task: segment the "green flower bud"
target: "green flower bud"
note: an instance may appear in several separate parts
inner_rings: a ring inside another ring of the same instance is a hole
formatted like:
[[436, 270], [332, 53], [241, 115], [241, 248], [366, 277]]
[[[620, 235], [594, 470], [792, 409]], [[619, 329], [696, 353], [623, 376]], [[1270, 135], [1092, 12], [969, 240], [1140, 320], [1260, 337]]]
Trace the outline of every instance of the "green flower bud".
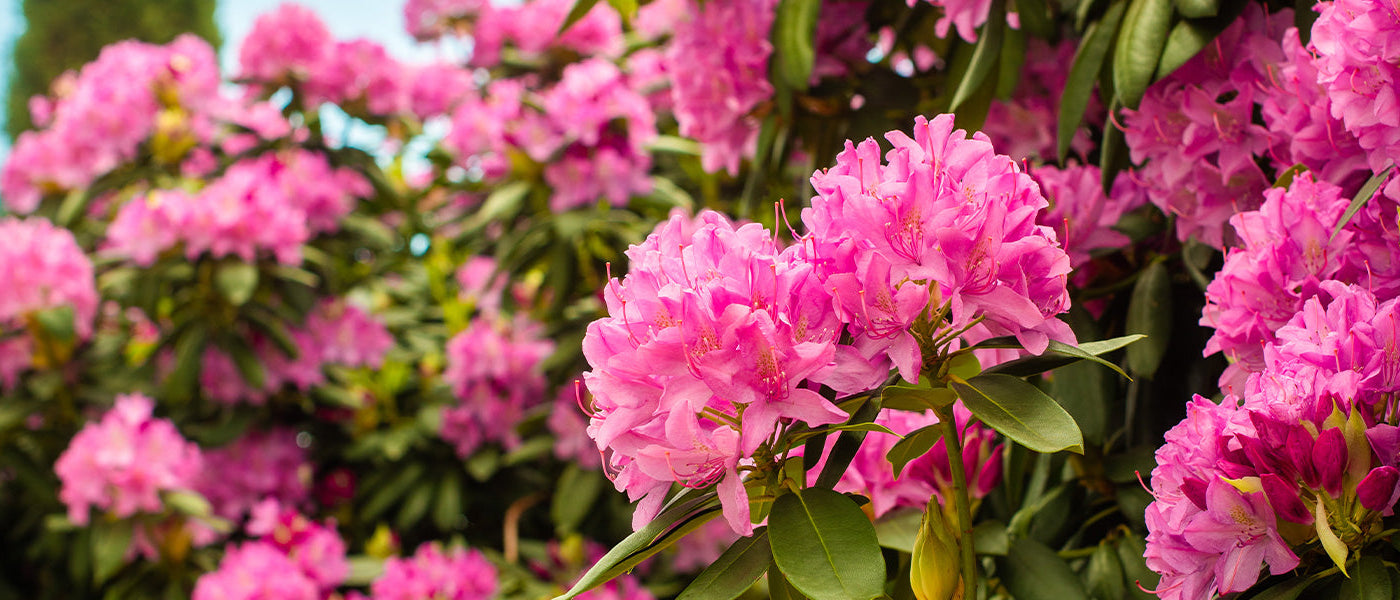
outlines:
[[959, 569], [959, 547], [954, 531], [949, 525], [936, 498], [930, 500], [920, 527], [913, 550], [910, 575], [913, 592], [918, 600], [960, 600], [963, 596], [963, 585]]

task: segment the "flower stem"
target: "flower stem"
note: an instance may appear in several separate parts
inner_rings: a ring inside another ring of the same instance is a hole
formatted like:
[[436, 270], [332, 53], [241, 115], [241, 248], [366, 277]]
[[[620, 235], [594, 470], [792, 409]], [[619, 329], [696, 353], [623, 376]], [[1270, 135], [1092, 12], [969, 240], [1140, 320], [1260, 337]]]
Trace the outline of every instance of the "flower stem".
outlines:
[[962, 456], [961, 437], [957, 427], [954, 413], [951, 406], [935, 409], [942, 426], [950, 468], [952, 473], [954, 492], [953, 497], [958, 523], [958, 542], [963, 586], [963, 590], [974, 590], [976, 586], [976, 567], [972, 536], [973, 527], [969, 494]]

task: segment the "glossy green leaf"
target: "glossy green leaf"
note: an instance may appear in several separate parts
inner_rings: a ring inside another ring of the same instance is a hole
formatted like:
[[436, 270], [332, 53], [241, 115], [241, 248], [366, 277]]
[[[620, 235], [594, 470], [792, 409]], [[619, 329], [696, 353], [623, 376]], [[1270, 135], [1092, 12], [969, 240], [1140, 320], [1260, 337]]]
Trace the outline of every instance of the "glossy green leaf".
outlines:
[[[529, 181], [516, 181], [496, 188], [483, 202], [479, 209], [471, 218], [469, 228], [478, 228], [501, 220], [519, 211], [531, 188]], [[575, 7], [584, 4], [593, 4], [598, 0], [579, 0]]]
[[[1074, 56], [1061, 97], [1058, 118], [1058, 155], [1062, 164], [1066, 159], [1074, 136], [1079, 130], [1093, 94], [1098, 76], [1114, 40], [1126, 6], [1126, 2], [1114, 2], [1100, 20], [1089, 26]], [[1088, 0], [1081, 4], [1089, 4]]]
[[348, 586], [361, 587], [367, 587], [384, 572], [384, 560], [364, 555], [353, 555], [347, 557], [348, 571], [344, 584]]
[[656, 552], [675, 542], [680, 537], [669, 535], [673, 533], [682, 533], [688, 523], [697, 527], [718, 515], [718, 508], [711, 508], [718, 501], [712, 492], [703, 496], [676, 502], [665, 509], [653, 520], [624, 539], [612, 548], [587, 571], [580, 578], [567, 592], [559, 596], [554, 600], [569, 600], [600, 585], [655, 553], [647, 551], [653, 548]]
[[1055, 26], [1049, 6], [1045, 0], [1013, 0], [1022, 30], [1031, 35], [1040, 38], [1052, 38], [1056, 33]]
[[1143, 271], [1136, 282], [1129, 302], [1126, 329], [1127, 333], [1147, 335], [1146, 339], [1128, 347], [1126, 356], [1129, 367], [1135, 374], [1151, 380], [1164, 357], [1170, 339], [1172, 323], [1172, 303], [1170, 275], [1162, 262], [1154, 262]]
[[882, 516], [874, 522], [878, 543], [883, 547], [898, 550], [905, 553], [912, 553], [923, 518], [923, 511], [905, 507], [893, 510]]
[[1361, 556], [1352, 569], [1351, 577], [1343, 580], [1341, 598], [1360, 600], [1393, 600], [1390, 575], [1384, 561], [1377, 555], [1372, 554]]
[[1007, 556], [1002, 560], [1005, 572], [1002, 582], [1017, 600], [1058, 600], [1089, 597], [1080, 579], [1064, 560], [1059, 557], [1055, 551], [1032, 539], [1019, 538], [1012, 541]]
[[[835, 486], [846, 470], [864, 440], [866, 433], [861, 431], [844, 431], [839, 434], [828, 456], [826, 464], [818, 475], [815, 486], [829, 489]], [[852, 415], [848, 423], [860, 423], [873, 422], [883, 405], [878, 401], [872, 399], [864, 402]]]
[[435, 494], [435, 488], [431, 480], [426, 480], [417, 483], [414, 487], [410, 489], [399, 507], [395, 522], [399, 530], [407, 530], [416, 526], [428, 513]]
[[1007, 527], [1003, 522], [993, 520], [979, 522], [973, 529], [973, 539], [974, 551], [979, 555], [1005, 556], [1009, 552], [1010, 540]]
[[55, 341], [66, 344], [72, 342], [76, 339], [75, 322], [75, 310], [70, 304], [35, 311], [34, 318], [46, 336]]
[[234, 306], [241, 306], [250, 300], [257, 288], [259, 279], [259, 273], [256, 264], [241, 262], [226, 262], [219, 267], [215, 277], [215, 284], [220, 293]]
[[956, 379], [950, 384], [968, 409], [981, 420], [1010, 439], [1032, 450], [1049, 453], [1065, 450], [1077, 453], [1083, 453], [1083, 437], [1075, 421], [1059, 404], [1035, 386], [1019, 378], [1001, 374], [984, 374], [965, 381]]
[[212, 513], [212, 506], [204, 496], [196, 492], [184, 490], [170, 490], [162, 493], [162, 500], [166, 506], [181, 514], [196, 517], [209, 517]]
[[821, 0], [781, 0], [777, 8], [772, 32], [777, 74], [790, 89], [800, 91], [807, 89], [815, 58], [814, 42], [821, 4]]
[[1037, 374], [1085, 360], [1102, 365], [1126, 377], [1127, 375], [1117, 365], [1102, 358], [1102, 355], [1129, 345], [1145, 337], [1141, 335], [1130, 335], [1112, 339], [1085, 343], [1077, 347], [1052, 340], [1045, 353], [1039, 356], [1029, 356], [1016, 359], [988, 368], [987, 373], [999, 373], [1021, 377]]
[[1219, 12], [1220, 6], [1220, 0], [1174, 0], [1174, 4], [1178, 13], [1182, 16], [1188, 18], [1199, 18], [1215, 16]]
[[1021, 29], [1008, 29], [1003, 34], [1004, 38], [1000, 52], [1000, 63], [997, 69], [997, 79], [994, 91], [994, 98], [1004, 100], [1010, 98], [1021, 81], [1022, 69], [1027, 57], [1027, 33]]
[[569, 12], [556, 33], [556, 37], [561, 36], [572, 26], [586, 16], [591, 9], [597, 4], [598, 0], [575, 0], [575, 1]]
[[1172, 0], [1130, 0], [1114, 50], [1112, 80], [1116, 96], [1123, 106], [1136, 109], [1147, 88], [1151, 84], [1169, 33], [1173, 12]]
[[1309, 171], [1303, 163], [1297, 163], [1280, 173], [1271, 187], [1275, 188], [1286, 189], [1291, 186], [1292, 182], [1298, 174]]
[[901, 384], [886, 386], [882, 391], [882, 407], [887, 408], [920, 412], [950, 404], [956, 399], [956, 394], [947, 388], [931, 388], [921, 385]]
[[463, 483], [461, 475], [455, 470], [447, 473], [438, 484], [437, 493], [432, 510], [433, 524], [442, 530], [452, 530], [459, 526], [464, 520], [462, 491]]
[[775, 501], [769, 516], [769, 530], [775, 563], [796, 589], [815, 600], [863, 600], [882, 596], [884, 592], [885, 566], [874, 529], [865, 513], [849, 497], [824, 488], [809, 488], [781, 496]]
[[198, 379], [202, 366], [202, 359], [207, 342], [207, 332], [202, 326], [196, 325], [188, 329], [174, 342], [175, 366], [163, 385], [165, 395], [171, 399], [185, 399], [189, 398]]
[[1148, 568], [1145, 562], [1145, 541], [1135, 533], [1127, 532], [1118, 542], [1115, 547], [1124, 571], [1126, 588], [1130, 597], [1140, 600], [1157, 600], [1157, 596], [1144, 591], [1144, 589], [1155, 589], [1159, 586], [1160, 575]]
[[770, 600], [806, 600], [806, 596], [794, 588], [790, 582], [783, 574], [779, 568], [775, 564], [768, 570], [768, 588]]
[[1354, 216], [1375, 194], [1388, 179], [1395, 167], [1392, 166], [1377, 174], [1367, 181], [1359, 191], [1335, 226], [1331, 235], [1333, 239]]
[[705, 569], [682, 591], [676, 600], [732, 600], [740, 596], [764, 574], [773, 563], [767, 528], [758, 528], [751, 537], [742, 537], [732, 544], [718, 559]]
[[1296, 600], [1312, 582], [1312, 578], [1294, 577], [1266, 589], [1253, 596], [1249, 600]]
[[1085, 574], [1089, 595], [1096, 600], [1120, 600], [1127, 594], [1123, 566], [1114, 548], [1106, 540], [1102, 540], [1091, 556]]
[[913, 460], [929, 452], [942, 436], [943, 432], [941, 425], [933, 424], [918, 429], [908, 434], [891, 446], [886, 455], [887, 459], [891, 465], [894, 477], [898, 478], [906, 465]]
[[671, 135], [658, 135], [645, 146], [649, 152], [679, 154], [697, 157], [701, 155], [701, 147], [698, 141], [687, 138]]
[[996, 70], [1002, 45], [1002, 41], [1005, 25], [1006, 0], [992, 0], [987, 20], [980, 33], [967, 70], [957, 85], [950, 107], [950, 112], [957, 113], [983, 86]]
[[1119, 102], [1115, 99], [1109, 103], [1108, 113], [1110, 117], [1104, 126], [1103, 135], [1100, 145], [1100, 160], [1101, 184], [1105, 194], [1111, 195], [1114, 182], [1119, 173], [1130, 166], [1130, 153], [1123, 131], [1115, 124], [1115, 120], [1121, 119]]

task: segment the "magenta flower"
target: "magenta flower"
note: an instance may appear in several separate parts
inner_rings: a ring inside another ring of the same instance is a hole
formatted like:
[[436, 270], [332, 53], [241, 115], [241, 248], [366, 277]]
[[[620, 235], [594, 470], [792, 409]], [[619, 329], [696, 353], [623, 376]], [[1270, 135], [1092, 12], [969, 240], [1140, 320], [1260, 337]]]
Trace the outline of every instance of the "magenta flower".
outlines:
[[1400, 90], [1400, 67], [1394, 62], [1394, 49], [1400, 37], [1400, 23], [1393, 4], [1372, 0], [1336, 0], [1320, 3], [1320, 14], [1314, 24], [1310, 44], [1317, 54], [1317, 81], [1325, 88], [1330, 101], [1331, 115], [1341, 120], [1367, 154], [1370, 170], [1379, 172], [1400, 158], [1400, 111], [1397, 106], [1397, 94]]
[[322, 597], [321, 590], [289, 557], [271, 544], [260, 541], [254, 541], [228, 547], [218, 569], [200, 576], [192, 595], [193, 600], [317, 600]]
[[270, 545], [289, 558], [297, 570], [324, 592], [332, 590], [342, 584], [349, 572], [349, 564], [346, 558], [346, 546], [336, 530], [334, 519], [321, 523], [312, 521], [295, 510], [281, 506], [276, 500], [267, 499], [253, 508], [246, 529], [249, 534], [260, 538], [259, 542]]
[[544, 402], [546, 384], [539, 365], [554, 349], [553, 342], [542, 337], [542, 327], [519, 315], [512, 321], [493, 316], [478, 317], [463, 331], [452, 338], [447, 344], [447, 367], [443, 377], [460, 403], [443, 410], [441, 436], [455, 447], [460, 457], [470, 456], [482, 443], [499, 442], [511, 448], [519, 441], [514, 429], [528, 408]]
[[479, 551], [455, 547], [446, 553], [435, 544], [424, 544], [409, 558], [391, 558], [386, 561], [383, 574], [371, 584], [371, 597], [375, 600], [417, 600], [427, 598], [446, 600], [486, 600], [493, 597], [498, 587], [496, 570]]
[[1194, 547], [1207, 552], [1217, 552], [1222, 555], [1215, 565], [1215, 581], [1220, 594], [1243, 591], [1257, 582], [1260, 568], [1266, 563], [1273, 575], [1283, 574], [1299, 565], [1299, 558], [1293, 553], [1277, 531], [1274, 513], [1262, 492], [1243, 494], [1231, 485], [1219, 479], [1209, 481], [1206, 493], [1207, 510], [1200, 513], [1185, 526], [1183, 536]]
[[0, 219], [0, 288], [6, 291], [0, 295], [0, 331], [22, 329], [35, 312], [67, 306], [74, 311], [74, 328], [79, 339], [87, 339], [92, 335], [98, 304], [98, 298], [92, 264], [71, 233], [39, 217], [22, 220], [11, 217]]
[[237, 521], [266, 499], [272, 499], [283, 506], [298, 506], [308, 499], [312, 466], [304, 451], [296, 442], [297, 433], [289, 429], [278, 428], [267, 431], [251, 431], [225, 447], [207, 451], [204, 456], [204, 469], [196, 489], [212, 504], [214, 514]]

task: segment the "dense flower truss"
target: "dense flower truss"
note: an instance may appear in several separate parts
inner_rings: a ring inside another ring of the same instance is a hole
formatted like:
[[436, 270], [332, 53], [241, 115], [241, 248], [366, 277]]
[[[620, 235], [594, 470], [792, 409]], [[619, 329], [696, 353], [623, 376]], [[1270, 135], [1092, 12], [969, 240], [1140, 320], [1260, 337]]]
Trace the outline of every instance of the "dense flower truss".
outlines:
[[681, 134], [699, 141], [702, 146], [702, 164], [707, 171], [727, 170], [731, 174], [737, 173], [741, 158], [752, 156], [756, 150], [760, 122], [752, 113], [774, 93], [768, 78], [768, 62], [773, 50], [769, 38], [777, 4], [776, 0], [716, 0], [689, 4], [689, 18], [676, 22], [674, 34], [666, 52], [666, 72], [671, 75], [674, 110]]
[[138, 513], [156, 513], [163, 508], [160, 492], [194, 489], [202, 464], [202, 457], [198, 446], [184, 439], [169, 420], [152, 418], [153, 401], [146, 397], [135, 394], [118, 396], [114, 405], [99, 421], [87, 424], [73, 439], [54, 465], [62, 485], [59, 497], [67, 507], [70, 521], [82, 525], [89, 523], [91, 508], [107, 511], [118, 517], [129, 517]]
[[443, 377], [460, 403], [443, 410], [441, 436], [455, 447], [460, 456], [467, 457], [484, 443], [497, 442], [513, 447], [519, 440], [514, 427], [523, 419], [526, 409], [546, 401], [546, 382], [541, 371], [541, 362], [555, 350], [553, 341], [543, 338], [543, 326], [519, 315], [511, 321], [496, 315], [484, 315], [476, 319], [447, 343], [447, 367]]
[[446, 600], [485, 600], [493, 597], [498, 587], [496, 570], [479, 551], [455, 547], [446, 552], [435, 544], [426, 544], [420, 547], [411, 558], [390, 558], [385, 564], [384, 572], [371, 586], [372, 600], [417, 600], [427, 598]]
[[1071, 162], [1062, 168], [1049, 164], [1034, 167], [1030, 171], [1049, 203], [1049, 207], [1038, 215], [1037, 222], [1056, 231], [1070, 259], [1075, 283], [1081, 284], [1093, 275], [1086, 267], [1095, 251], [1120, 248], [1130, 244], [1130, 239], [1126, 235], [1113, 229], [1125, 213], [1144, 203], [1145, 199], [1131, 177], [1116, 177], [1111, 194], [1104, 194], [1099, 167]]
[[1393, 228], [1389, 232], [1377, 222], [1377, 211], [1394, 210], [1392, 202], [1378, 197], [1372, 208], [1360, 212], [1333, 237], [1334, 228], [1350, 203], [1337, 186], [1314, 179], [1311, 173], [1300, 173], [1287, 189], [1271, 188], [1264, 193], [1265, 200], [1258, 210], [1239, 213], [1229, 221], [1244, 247], [1229, 250], [1224, 265], [1207, 288], [1201, 324], [1216, 329], [1205, 349], [1206, 354], [1221, 352], [1233, 362], [1221, 379], [1221, 386], [1237, 393], [1249, 373], [1263, 370], [1266, 347], [1276, 341], [1276, 332], [1301, 309], [1305, 301], [1320, 293], [1320, 282], [1331, 279], [1360, 282], [1381, 294], [1393, 294], [1400, 286], [1390, 257], [1400, 244]]
[[227, 446], [206, 451], [203, 471], [196, 489], [212, 504], [214, 514], [236, 521], [240, 520], [262, 501], [270, 499], [287, 506], [298, 506], [309, 498], [312, 466], [307, 457], [305, 450], [298, 446], [295, 431], [284, 428], [274, 428], [264, 431], [251, 431]]
[[1366, 153], [1355, 138], [1331, 112], [1332, 101], [1325, 86], [1319, 82], [1318, 58], [1301, 44], [1297, 30], [1289, 27], [1280, 43], [1281, 59], [1270, 58], [1271, 47], [1260, 48], [1256, 56], [1269, 62], [1261, 68], [1270, 71], [1269, 86], [1260, 104], [1260, 112], [1267, 127], [1272, 131], [1284, 133], [1270, 154], [1278, 165], [1302, 164], [1317, 174], [1317, 178], [1336, 184], [1349, 191], [1355, 191], [1370, 174]]
[[[65, 74], [54, 83], [55, 98], [34, 101], [35, 123], [41, 129], [21, 133], [0, 173], [0, 190], [8, 210], [25, 214], [35, 209], [43, 193], [84, 188], [109, 171], [136, 157], [143, 144], [155, 134], [174, 146], [177, 139], [193, 135], [188, 129], [200, 127], [186, 118], [189, 112], [203, 111], [218, 101], [219, 72], [212, 47], [197, 37], [186, 34], [165, 47], [130, 41], [106, 46], [97, 59], [78, 72]], [[153, 148], [162, 159], [165, 153]]]
[[219, 568], [200, 577], [195, 586], [192, 596], [193, 600], [262, 600], [274, 598], [289, 600], [317, 600], [321, 598], [321, 593], [314, 581], [298, 568], [293, 560], [273, 546], [262, 542], [248, 542], [241, 544], [228, 546]]
[[[896, 366], [907, 381], [915, 382], [922, 367], [921, 344], [931, 343], [940, 335], [968, 328], [969, 336], [1015, 335], [1032, 354], [1043, 352], [1051, 339], [1073, 343], [1074, 337], [1066, 324], [1054, 317], [1070, 307], [1066, 283], [1071, 264], [1051, 228], [1037, 225], [1037, 215], [1048, 205], [1035, 182], [1008, 157], [996, 154], [986, 136], [954, 130], [952, 114], [916, 120], [913, 139], [899, 130], [886, 134], [893, 147], [882, 160], [878, 143], [871, 139], [846, 147], [833, 167], [811, 177], [818, 195], [801, 216], [810, 231], [798, 248], [814, 265], [823, 287], [834, 291], [840, 317], [850, 324], [856, 346], [869, 361]], [[921, 340], [910, 330], [929, 307], [936, 311], [948, 305], [947, 322], [931, 323]]]
[[1148, 538], [1147, 565], [1163, 575], [1159, 594], [1166, 598], [1197, 598], [1242, 591], [1254, 585], [1264, 564], [1276, 575], [1298, 566], [1301, 554], [1326, 555], [1341, 565], [1348, 551], [1368, 544], [1380, 518], [1392, 514], [1400, 491], [1396, 483], [1400, 476], [1400, 428], [1388, 424], [1397, 416], [1389, 399], [1400, 386], [1400, 323], [1396, 299], [1382, 302], [1362, 287], [1329, 280], [1318, 284], [1320, 294], [1307, 300], [1266, 349], [1263, 370], [1250, 376], [1241, 397], [1227, 396], [1220, 405], [1199, 397], [1189, 406], [1187, 419], [1167, 434], [1167, 444], [1158, 450], [1152, 483], [1155, 500], [1147, 510]]
[[1310, 44], [1317, 53], [1317, 76], [1330, 100], [1331, 114], [1341, 120], [1365, 150], [1371, 169], [1378, 172], [1400, 159], [1400, 106], [1397, 102], [1397, 94], [1400, 90], [1400, 65], [1396, 65], [1396, 49], [1400, 34], [1400, 12], [1393, 3], [1376, 0], [1337, 0], [1320, 3], [1321, 9], [1313, 28]]
[[22, 220], [11, 217], [0, 219], [0, 289], [6, 290], [0, 296], [0, 389], [15, 386], [19, 373], [33, 365], [34, 342], [29, 335], [5, 335], [31, 327], [37, 312], [69, 306], [73, 311], [73, 328], [79, 340], [91, 337], [98, 305], [93, 266], [70, 232], [53, 226], [49, 221], [37, 218]]
[[640, 503], [633, 517], [637, 527], [656, 515], [673, 483], [696, 488], [717, 484], [725, 516], [734, 531], [749, 534], [753, 529], [742, 472], [767, 466], [759, 454], [776, 452], [770, 445], [785, 425], [800, 421], [812, 426], [842, 422], [848, 416], [802, 382], [829, 374], [841, 328], [826, 291], [816, 279], [810, 265], [797, 259], [794, 252], [780, 252], [768, 231], [755, 223], [736, 227], [716, 212], [704, 212], [692, 222], [677, 214], [627, 253], [630, 273], [621, 280], [612, 280], [603, 291], [609, 315], [590, 324], [582, 348], [592, 368], [584, 378], [594, 398], [590, 433], [604, 453], [616, 487]]

